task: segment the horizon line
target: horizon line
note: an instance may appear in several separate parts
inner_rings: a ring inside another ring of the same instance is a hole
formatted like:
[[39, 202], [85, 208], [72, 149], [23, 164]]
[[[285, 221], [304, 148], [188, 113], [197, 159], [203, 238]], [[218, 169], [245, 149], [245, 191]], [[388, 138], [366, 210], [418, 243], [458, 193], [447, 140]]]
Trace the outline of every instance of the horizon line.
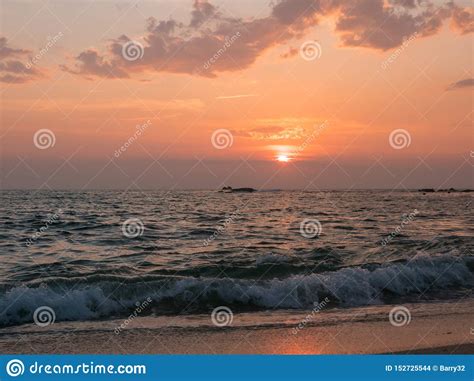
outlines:
[[[318, 189], [290, 188], [264, 188], [260, 189], [254, 188], [256, 192], [269, 191], [306, 191], [304, 192], [313, 191], [317, 192], [344, 191], [400, 191], [405, 192], [433, 190], [436, 191], [452, 190], [460, 192], [467, 191], [474, 192], [474, 188], [463, 188], [445, 187], [441, 188], [431, 187], [421, 187], [419, 188], [322, 188]], [[78, 188], [60, 188], [54, 189], [32, 188], [8, 188], [0, 189], [0, 191], [47, 191], [51, 192], [56, 191], [74, 191], [78, 192], [95, 191], [132, 191], [136, 192], [153, 191], [220, 191], [222, 187], [218, 188], [178, 188], [174, 189], [168, 188], [151, 188], [137, 189], [115, 188], [88, 188], [84, 189]]]

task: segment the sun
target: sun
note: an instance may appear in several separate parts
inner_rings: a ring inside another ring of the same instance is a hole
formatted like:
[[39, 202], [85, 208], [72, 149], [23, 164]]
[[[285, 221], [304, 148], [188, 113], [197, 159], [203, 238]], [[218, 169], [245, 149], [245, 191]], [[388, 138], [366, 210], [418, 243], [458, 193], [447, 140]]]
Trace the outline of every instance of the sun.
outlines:
[[289, 156], [284, 154], [279, 154], [278, 156], [277, 154], [276, 160], [280, 162], [289, 162], [290, 160]]

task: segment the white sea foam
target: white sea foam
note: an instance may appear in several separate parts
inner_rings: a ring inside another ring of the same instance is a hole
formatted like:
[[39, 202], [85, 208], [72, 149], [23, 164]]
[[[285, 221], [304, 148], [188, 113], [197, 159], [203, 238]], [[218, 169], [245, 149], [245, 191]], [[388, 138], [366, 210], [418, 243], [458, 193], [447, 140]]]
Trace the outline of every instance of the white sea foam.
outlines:
[[291, 308], [307, 308], [326, 297], [342, 306], [356, 306], [382, 303], [386, 293], [401, 297], [408, 295], [419, 294], [446, 288], [472, 288], [474, 284], [473, 274], [467, 265], [467, 261], [473, 261], [472, 257], [458, 257], [450, 255], [441, 255], [435, 256], [419, 255], [409, 262], [381, 265], [371, 270], [359, 267], [345, 268], [338, 271], [306, 275], [294, 275], [286, 278], [257, 281], [244, 279], [212, 278], [154, 278], [143, 281], [139, 278], [135, 281], [128, 281], [123, 284], [118, 280], [95, 279], [85, 283], [58, 286], [54, 283], [37, 287], [28, 287], [24, 286], [13, 288], [0, 295], [0, 325], [12, 325], [32, 322], [32, 314], [37, 307], [47, 305], [55, 311], [56, 320], [85, 320], [122, 315], [135, 306], [136, 302], [148, 297], [152, 298], [154, 311], [158, 313], [166, 306], [167, 310], [171, 308], [177, 313], [184, 310], [189, 311], [193, 305], [201, 309], [215, 304], [236, 305], [258, 308], [280, 309]]

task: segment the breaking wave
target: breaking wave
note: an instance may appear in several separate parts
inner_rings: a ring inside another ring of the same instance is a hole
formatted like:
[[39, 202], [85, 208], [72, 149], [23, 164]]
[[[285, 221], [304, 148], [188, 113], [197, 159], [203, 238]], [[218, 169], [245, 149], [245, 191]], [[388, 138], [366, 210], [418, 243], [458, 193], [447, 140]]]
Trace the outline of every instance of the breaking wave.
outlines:
[[[257, 281], [252, 279], [155, 276], [131, 277], [96, 275], [79, 278], [58, 278], [39, 283], [20, 286], [2, 285], [0, 289], [0, 325], [5, 326], [32, 323], [34, 310], [41, 306], [48, 306], [55, 311], [56, 321], [73, 320], [91, 320], [126, 316], [145, 300], [153, 300], [141, 314], [169, 314], [207, 312], [220, 305], [233, 306], [233, 312], [266, 309], [306, 309], [328, 296], [331, 306], [348, 307], [384, 303], [388, 298], [424, 295], [448, 288], [472, 290], [474, 283], [474, 257], [459, 257], [451, 255], [418, 255], [409, 261], [386, 264], [374, 264], [357, 267], [347, 267], [331, 272], [292, 275], [285, 277]], [[265, 259], [272, 262], [283, 260], [274, 257]]]

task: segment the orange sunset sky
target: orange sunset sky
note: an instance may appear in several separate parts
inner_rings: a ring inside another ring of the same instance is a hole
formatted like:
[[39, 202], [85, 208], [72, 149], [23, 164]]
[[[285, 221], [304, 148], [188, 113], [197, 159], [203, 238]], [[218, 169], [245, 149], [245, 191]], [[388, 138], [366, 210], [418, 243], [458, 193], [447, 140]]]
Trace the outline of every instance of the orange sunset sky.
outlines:
[[474, 150], [472, 115], [474, 81], [472, 73], [474, 16], [471, 1], [399, 0], [342, 0], [136, 1], [49, 1], [1, 1], [0, 64], [1, 108], [1, 188], [87, 189], [106, 188], [145, 189], [215, 188], [223, 185], [303, 189], [360, 188], [473, 187]]

